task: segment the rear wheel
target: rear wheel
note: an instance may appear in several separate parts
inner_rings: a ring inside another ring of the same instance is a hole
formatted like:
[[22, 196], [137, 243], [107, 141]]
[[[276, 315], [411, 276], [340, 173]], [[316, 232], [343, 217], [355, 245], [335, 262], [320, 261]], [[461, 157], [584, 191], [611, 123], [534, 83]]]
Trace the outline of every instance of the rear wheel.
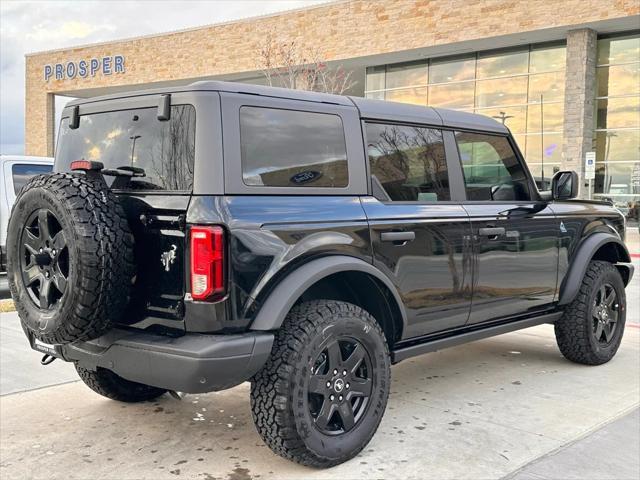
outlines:
[[377, 429], [386, 406], [390, 384], [390, 357], [385, 337], [378, 323], [369, 313], [354, 305], [335, 301], [311, 301], [294, 307], [277, 333], [271, 356], [264, 368], [252, 379], [251, 402], [255, 424], [265, 443], [277, 454], [302, 464], [318, 467], [327, 467], [339, 464], [357, 455], [368, 443]]
[[555, 332], [558, 345], [563, 355], [568, 359], [575, 362], [590, 365], [598, 365], [608, 362], [616, 353], [623, 337], [626, 313], [626, 300], [624, 283], [618, 271], [611, 263], [600, 261], [593, 261], [589, 264], [576, 299], [565, 310], [563, 317], [555, 323]]
[[110, 399], [128, 403], [132, 403], [152, 400], [164, 394], [166, 390], [130, 381], [119, 376], [110, 370], [99, 368], [95, 371], [86, 369], [76, 364], [75, 367], [81, 379], [90, 389], [99, 394]]

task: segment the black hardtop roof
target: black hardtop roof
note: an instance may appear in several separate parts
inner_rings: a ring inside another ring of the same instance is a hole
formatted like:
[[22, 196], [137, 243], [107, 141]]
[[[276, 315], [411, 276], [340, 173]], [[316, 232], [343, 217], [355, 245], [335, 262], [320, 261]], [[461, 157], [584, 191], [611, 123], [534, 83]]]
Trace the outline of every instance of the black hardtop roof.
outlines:
[[249, 94], [270, 97], [356, 107], [360, 112], [361, 117], [367, 119], [381, 120], [442, 126], [500, 133], [508, 133], [508, 129], [504, 125], [489, 117], [477, 114], [447, 109], [429, 107], [349, 96], [345, 96], [323, 93], [233, 82], [217, 81], [200, 81], [184, 86], [170, 87], [124, 92], [96, 97], [74, 100], [68, 103], [67, 107], [102, 101], [138, 96], [166, 94], [182, 92], [199, 91], [213, 91]]

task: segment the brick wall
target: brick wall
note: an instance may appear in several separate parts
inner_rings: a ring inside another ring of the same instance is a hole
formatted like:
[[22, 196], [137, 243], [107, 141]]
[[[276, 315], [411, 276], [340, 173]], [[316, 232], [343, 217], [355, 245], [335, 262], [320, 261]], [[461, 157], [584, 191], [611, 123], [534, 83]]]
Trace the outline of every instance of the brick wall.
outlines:
[[[26, 154], [51, 155], [53, 147], [50, 94], [80, 89], [148, 83], [256, 70], [257, 52], [266, 32], [275, 30], [285, 38], [293, 38], [319, 48], [324, 58], [329, 61], [393, 52], [569, 25], [579, 25], [589, 22], [640, 14], [640, 4], [635, 0], [538, 0], [387, 0], [373, 1], [356, 0], [337, 2], [312, 8], [167, 34], [28, 55], [26, 61]], [[120, 54], [126, 56], [126, 73], [44, 82], [44, 65], [71, 60], [87, 59]]]

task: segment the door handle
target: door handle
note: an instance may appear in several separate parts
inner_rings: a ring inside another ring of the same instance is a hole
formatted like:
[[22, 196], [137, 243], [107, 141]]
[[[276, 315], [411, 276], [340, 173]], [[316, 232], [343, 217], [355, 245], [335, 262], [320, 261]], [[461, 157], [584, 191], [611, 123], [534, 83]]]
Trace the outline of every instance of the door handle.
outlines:
[[381, 241], [386, 242], [392, 242], [396, 245], [404, 245], [409, 242], [415, 240], [415, 232], [411, 231], [402, 231], [398, 232], [385, 232], [381, 233]]
[[484, 228], [480, 228], [477, 233], [481, 236], [483, 236], [490, 237], [494, 239], [500, 236], [505, 234], [505, 228], [503, 227], [486, 227]]

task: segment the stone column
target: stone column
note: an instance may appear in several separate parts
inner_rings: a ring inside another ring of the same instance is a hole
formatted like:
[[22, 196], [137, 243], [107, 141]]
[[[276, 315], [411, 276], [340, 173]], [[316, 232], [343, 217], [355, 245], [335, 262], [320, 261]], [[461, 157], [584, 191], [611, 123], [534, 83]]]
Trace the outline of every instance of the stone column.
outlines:
[[[593, 139], [593, 133], [595, 126], [596, 67], [597, 42], [597, 32], [589, 29], [570, 30], [567, 35], [565, 92], [562, 170], [575, 170], [579, 175], [583, 186], [586, 182], [584, 178], [584, 163], [585, 153], [592, 150]], [[581, 195], [586, 197], [588, 193], [586, 188], [580, 188]]]
[[54, 95], [45, 91], [35, 91], [27, 86], [27, 90], [25, 110], [25, 154], [39, 156], [53, 156], [54, 152], [55, 114]]

